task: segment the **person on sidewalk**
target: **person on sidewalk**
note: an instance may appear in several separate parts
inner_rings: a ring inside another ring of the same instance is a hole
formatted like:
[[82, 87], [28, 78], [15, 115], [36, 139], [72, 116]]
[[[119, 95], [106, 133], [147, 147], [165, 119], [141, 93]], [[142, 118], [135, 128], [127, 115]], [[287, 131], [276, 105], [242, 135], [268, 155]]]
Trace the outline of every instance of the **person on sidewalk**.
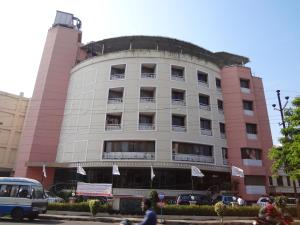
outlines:
[[151, 208], [151, 203], [150, 199], [144, 199], [142, 203], [142, 208], [144, 212], [145, 210], [145, 215], [143, 221], [137, 225], [156, 225], [157, 223], [157, 219], [155, 211]]

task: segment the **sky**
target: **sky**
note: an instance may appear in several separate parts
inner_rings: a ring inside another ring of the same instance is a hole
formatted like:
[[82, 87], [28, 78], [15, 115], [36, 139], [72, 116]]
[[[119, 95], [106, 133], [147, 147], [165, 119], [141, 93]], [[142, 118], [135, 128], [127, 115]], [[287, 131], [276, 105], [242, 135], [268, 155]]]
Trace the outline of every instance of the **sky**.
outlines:
[[272, 108], [272, 104], [277, 102], [276, 90], [280, 88], [283, 102], [285, 102], [284, 97], [288, 96], [292, 99], [300, 94], [300, 1], [296, 0], [162, 0], [88, 0], [81, 1], [73, 0], [25, 0], [7, 0], [0, 3], [0, 14], [1, 28], [0, 41], [1, 45], [0, 64], [0, 90], [16, 94], [24, 92], [26, 97], [31, 97], [48, 29], [52, 26], [57, 10], [72, 13], [82, 21], [83, 43], [119, 36], [132, 35], [150, 35], [165, 36], [183, 40], [195, 44], [211, 51], [225, 51], [249, 57], [251, 62], [246, 65], [252, 68], [252, 74], [263, 78], [266, 98], [274, 144], [277, 144], [280, 136], [280, 113]]

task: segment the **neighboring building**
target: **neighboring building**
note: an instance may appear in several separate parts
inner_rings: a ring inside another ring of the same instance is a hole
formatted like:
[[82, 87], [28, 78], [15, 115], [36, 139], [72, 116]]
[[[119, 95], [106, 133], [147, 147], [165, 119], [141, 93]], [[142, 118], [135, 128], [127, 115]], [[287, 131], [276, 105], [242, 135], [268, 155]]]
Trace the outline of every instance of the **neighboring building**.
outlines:
[[[71, 14], [61, 12], [57, 12], [55, 23], [49, 30], [34, 92], [27, 117], [16, 169], [16, 175], [42, 179], [42, 165], [46, 164], [47, 178], [43, 181], [46, 186], [76, 179], [76, 167], [79, 163], [86, 170], [87, 175], [84, 179], [89, 182], [106, 183], [112, 182], [112, 164], [118, 164], [121, 175], [113, 177], [114, 193], [130, 195], [147, 194], [151, 186], [164, 192], [168, 195], [176, 195], [183, 192], [191, 192], [192, 185], [190, 169], [192, 165], [197, 166], [204, 174], [205, 178], [193, 178], [194, 190], [198, 192], [228, 190], [232, 187], [247, 200], [256, 200], [259, 196], [268, 192], [268, 182], [270, 163], [267, 159], [268, 150], [272, 145], [272, 141], [262, 82], [260, 78], [252, 76], [250, 68], [244, 66], [250, 59], [225, 52], [214, 53], [187, 42], [164, 37], [138, 36], [118, 37], [82, 45], [81, 40], [80, 21]], [[231, 164], [241, 168], [245, 171], [245, 179], [231, 177]], [[151, 185], [150, 166], [154, 168], [155, 177]]]
[[0, 176], [9, 176], [13, 175], [14, 171], [13, 170], [15, 166], [16, 157], [19, 145], [19, 142], [22, 130], [26, 112], [29, 99], [24, 97], [22, 92], [20, 95], [16, 95], [0, 91]]

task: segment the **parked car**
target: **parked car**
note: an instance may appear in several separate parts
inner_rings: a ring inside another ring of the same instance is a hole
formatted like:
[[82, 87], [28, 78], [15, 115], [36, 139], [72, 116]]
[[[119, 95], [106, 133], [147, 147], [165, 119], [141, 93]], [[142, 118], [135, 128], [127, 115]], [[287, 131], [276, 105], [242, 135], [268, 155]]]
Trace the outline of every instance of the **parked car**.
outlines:
[[177, 198], [177, 205], [189, 205], [192, 203], [190, 202], [195, 202], [195, 204], [200, 205], [210, 205], [212, 204], [211, 200], [208, 196], [200, 194], [179, 194]]
[[63, 199], [48, 191], [45, 191], [46, 198], [48, 199], [48, 203], [63, 202], [64, 202], [64, 199]]
[[237, 197], [236, 197], [232, 195], [219, 195], [213, 200], [213, 204], [214, 204], [221, 201], [222, 202], [226, 205], [235, 204], [237, 204]]

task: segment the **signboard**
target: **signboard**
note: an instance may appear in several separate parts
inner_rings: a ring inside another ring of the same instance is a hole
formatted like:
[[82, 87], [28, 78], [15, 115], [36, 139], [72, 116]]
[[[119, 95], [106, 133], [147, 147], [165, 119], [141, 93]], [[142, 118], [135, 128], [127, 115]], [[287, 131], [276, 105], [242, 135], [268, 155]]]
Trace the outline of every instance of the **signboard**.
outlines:
[[164, 199], [165, 195], [163, 193], [159, 193], [158, 196], [159, 200], [162, 201]]
[[100, 183], [90, 183], [78, 182], [77, 185], [76, 195], [87, 196], [112, 196], [112, 184]]

